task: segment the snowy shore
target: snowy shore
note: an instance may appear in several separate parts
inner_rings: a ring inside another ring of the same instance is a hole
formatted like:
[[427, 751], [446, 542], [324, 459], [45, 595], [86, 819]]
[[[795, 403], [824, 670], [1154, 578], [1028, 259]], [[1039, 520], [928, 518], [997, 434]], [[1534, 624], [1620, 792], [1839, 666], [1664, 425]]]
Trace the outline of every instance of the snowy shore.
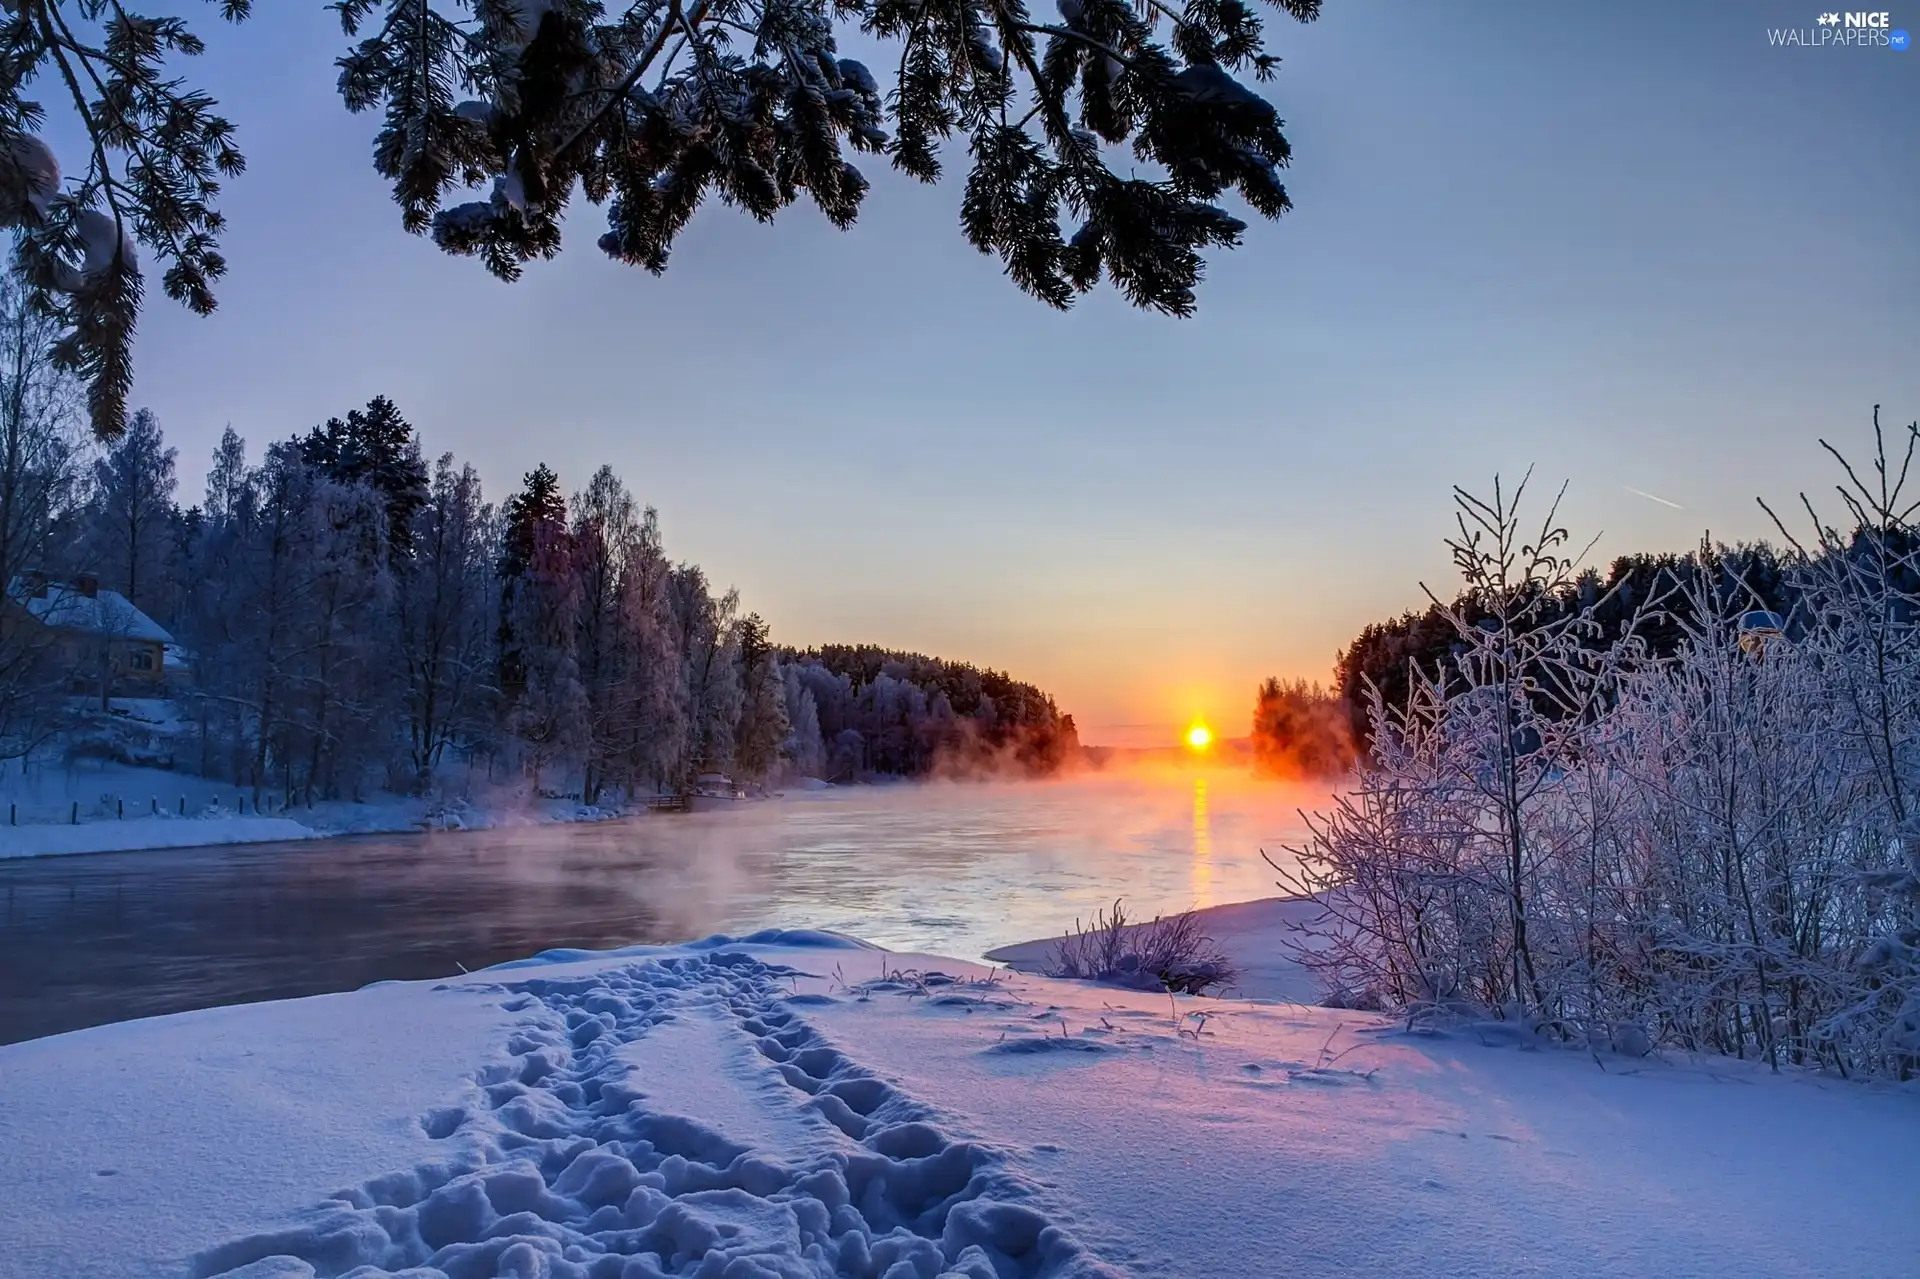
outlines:
[[50, 776], [22, 802], [0, 790], [0, 823], [14, 805], [24, 819], [17, 824], [0, 824], [0, 859], [321, 839], [341, 835], [400, 833], [429, 830], [468, 830], [617, 819], [632, 814], [620, 808], [588, 806], [577, 801], [502, 795], [492, 802], [446, 804], [392, 795], [367, 802], [332, 801], [266, 815], [254, 813], [246, 792], [208, 779], [137, 766], [105, 765]]
[[[1360, 1013], [1247, 1001], [1171, 999], [883, 952], [832, 934], [789, 933], [601, 953], [555, 952], [445, 982], [383, 983], [351, 994], [215, 1009], [75, 1032], [0, 1048], [0, 1199], [9, 1209], [0, 1276], [488, 1276], [1027, 1277], [1291, 1275], [1904, 1275], [1920, 1248], [1920, 1221], [1907, 1202], [1920, 1176], [1920, 1095], [1817, 1078], [1774, 1076], [1743, 1062], [1613, 1058], [1485, 1045], [1465, 1035], [1408, 1035], [1395, 1023]], [[1279, 908], [1251, 902], [1221, 916], [1255, 918]]]
[[[1324, 994], [1316, 978], [1294, 959], [1286, 943], [1300, 940], [1294, 930], [1318, 917], [1321, 909], [1313, 899], [1275, 897], [1205, 908], [1195, 912], [1201, 918], [1203, 930], [1232, 960], [1239, 974], [1231, 993], [1241, 999], [1317, 1004]], [[1013, 944], [987, 952], [985, 958], [1031, 976], [1046, 972], [1056, 947], [1066, 938], [1058, 936]], [[1146, 920], [1125, 930], [1131, 933], [1149, 925]]]
[[103, 821], [74, 825], [42, 824], [0, 827], [0, 859], [286, 841], [320, 838], [320, 831], [284, 817], [228, 817], [188, 818], [147, 817], [121, 821]]
[[0, 827], [0, 859], [325, 839], [336, 836], [443, 830], [474, 830], [516, 826], [613, 820], [634, 814], [615, 809], [591, 808], [575, 804], [500, 813], [470, 809], [453, 819], [420, 811], [423, 805], [330, 805], [334, 811], [317, 817], [303, 812], [300, 819], [224, 813], [181, 818], [160, 816], [120, 820], [105, 819], [77, 824], [43, 823]]

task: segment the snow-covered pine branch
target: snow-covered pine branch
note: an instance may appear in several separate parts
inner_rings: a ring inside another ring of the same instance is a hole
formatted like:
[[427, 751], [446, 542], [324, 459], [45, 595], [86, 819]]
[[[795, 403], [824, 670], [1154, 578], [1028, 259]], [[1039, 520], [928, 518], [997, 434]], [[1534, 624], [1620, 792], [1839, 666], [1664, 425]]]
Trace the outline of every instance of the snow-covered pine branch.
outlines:
[[[391, 183], [403, 226], [509, 280], [560, 249], [560, 219], [577, 195], [608, 210], [603, 252], [660, 273], [678, 236], [708, 194], [764, 222], [806, 196], [839, 228], [854, 223], [870, 185], [853, 157], [878, 156], [924, 182], [940, 177], [943, 147], [960, 139], [970, 159], [960, 219], [970, 244], [999, 258], [1018, 287], [1058, 308], [1108, 278], [1132, 304], [1181, 317], [1193, 311], [1206, 249], [1236, 246], [1247, 223], [1220, 206], [1230, 196], [1264, 219], [1291, 207], [1279, 174], [1292, 154], [1273, 105], [1234, 77], [1273, 75], [1260, 18], [1243, 0], [1189, 0], [1180, 10], [1119, 0], [1060, 0], [1058, 21], [1038, 20], [1017, 0], [341, 0], [332, 5], [351, 44], [338, 60], [340, 93], [349, 111], [379, 113], [373, 167]], [[141, 256], [160, 265], [166, 295], [204, 315], [222, 275], [220, 185], [245, 167], [231, 125], [177, 67], [204, 47], [185, 19], [78, 0], [19, 0], [0, 15], [0, 51], [13, 71], [0, 88], [0, 220], [12, 228], [39, 305], [61, 323], [58, 358], [85, 381], [94, 433], [109, 439], [123, 428], [132, 373], [131, 343], [144, 291]], [[840, 37], [854, 32], [898, 49], [893, 70], [880, 76], [840, 51]], [[49, 112], [71, 117], [85, 149], [59, 158], [39, 133]], [[1280, 11], [1303, 23], [1317, 18], [1320, 0], [1285, 0]], [[1116, 173], [1108, 152], [1127, 147], [1142, 173]], [[220, 0], [225, 20], [244, 21], [249, 0]], [[21, 96], [30, 81], [49, 87], [39, 102]]]

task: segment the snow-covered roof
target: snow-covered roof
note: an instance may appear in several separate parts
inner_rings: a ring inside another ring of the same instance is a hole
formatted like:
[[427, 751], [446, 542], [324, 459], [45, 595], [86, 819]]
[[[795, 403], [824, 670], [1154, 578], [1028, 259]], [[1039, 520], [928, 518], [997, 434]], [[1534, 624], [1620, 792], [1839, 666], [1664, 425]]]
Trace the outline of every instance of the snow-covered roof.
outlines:
[[173, 636], [118, 592], [102, 588], [90, 595], [70, 583], [48, 582], [43, 593], [35, 593], [22, 579], [14, 579], [9, 594], [40, 622], [52, 628], [105, 635], [112, 638], [144, 640], [166, 644], [173, 642]]

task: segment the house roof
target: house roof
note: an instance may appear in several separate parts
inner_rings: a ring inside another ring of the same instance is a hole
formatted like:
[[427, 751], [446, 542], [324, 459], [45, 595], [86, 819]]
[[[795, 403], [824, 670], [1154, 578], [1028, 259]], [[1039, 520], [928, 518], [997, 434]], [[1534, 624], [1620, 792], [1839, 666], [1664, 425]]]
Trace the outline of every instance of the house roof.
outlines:
[[143, 640], [166, 644], [174, 640], [168, 632], [118, 592], [102, 588], [90, 597], [69, 583], [48, 582], [44, 594], [33, 594], [19, 578], [11, 584], [9, 592], [18, 603], [43, 624], [51, 628], [105, 635], [111, 638]]

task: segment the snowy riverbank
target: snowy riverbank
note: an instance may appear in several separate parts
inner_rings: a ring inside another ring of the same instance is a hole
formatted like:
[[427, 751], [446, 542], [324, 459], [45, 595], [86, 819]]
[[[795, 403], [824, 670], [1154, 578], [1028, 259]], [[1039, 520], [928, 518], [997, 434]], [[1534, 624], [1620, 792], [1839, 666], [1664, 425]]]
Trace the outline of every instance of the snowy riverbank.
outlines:
[[228, 815], [221, 817], [187, 818], [150, 817], [63, 825], [51, 824], [0, 827], [0, 859], [286, 841], [320, 838], [320, 832], [288, 818]]
[[1168, 1276], [1201, 1279], [1233, 1274], [1899, 1275], [1920, 1249], [1920, 1222], [1906, 1202], [1920, 1174], [1920, 1098], [1910, 1092], [1765, 1073], [1742, 1062], [1615, 1058], [1487, 1046], [1467, 1036], [1413, 1035], [1368, 1014], [1250, 1002], [1166, 998], [1000, 972], [929, 957], [893, 955], [825, 934], [784, 934], [610, 953], [560, 952], [443, 982], [376, 985], [352, 994], [207, 1010], [0, 1047], [0, 1147], [23, 1155], [0, 1164], [9, 1227], [0, 1276], [120, 1276], [378, 1274], [609, 1276]]
[[[1231, 959], [1239, 975], [1230, 994], [1245, 999], [1318, 1004], [1324, 994], [1317, 979], [1294, 958], [1287, 945], [1302, 939], [1295, 930], [1317, 918], [1322, 910], [1315, 899], [1276, 897], [1210, 907], [1196, 911], [1204, 933]], [[1043, 974], [1050, 966], [1056, 947], [1067, 938], [1059, 936], [1012, 944], [987, 952], [985, 958], [1031, 976]], [[1145, 920], [1124, 930], [1132, 934], [1151, 923]]]
[[642, 812], [559, 803], [535, 809], [491, 810], [469, 806], [455, 812], [431, 809], [425, 804], [398, 801], [388, 804], [328, 804], [315, 811], [297, 810], [299, 818], [216, 812], [183, 817], [152, 816], [119, 820], [108, 817], [74, 824], [42, 823], [0, 827], [0, 859], [309, 840], [351, 835], [447, 830], [477, 830], [519, 826], [613, 820]]
[[165, 770], [127, 765], [93, 763], [69, 770], [46, 770], [29, 788], [14, 777], [12, 788], [0, 788], [0, 856], [0, 859], [319, 839], [333, 836], [437, 830], [470, 830], [618, 819], [645, 811], [524, 795], [503, 789], [488, 801], [449, 803], [389, 795], [366, 802], [330, 801], [263, 814], [253, 812], [249, 793], [227, 784]]

